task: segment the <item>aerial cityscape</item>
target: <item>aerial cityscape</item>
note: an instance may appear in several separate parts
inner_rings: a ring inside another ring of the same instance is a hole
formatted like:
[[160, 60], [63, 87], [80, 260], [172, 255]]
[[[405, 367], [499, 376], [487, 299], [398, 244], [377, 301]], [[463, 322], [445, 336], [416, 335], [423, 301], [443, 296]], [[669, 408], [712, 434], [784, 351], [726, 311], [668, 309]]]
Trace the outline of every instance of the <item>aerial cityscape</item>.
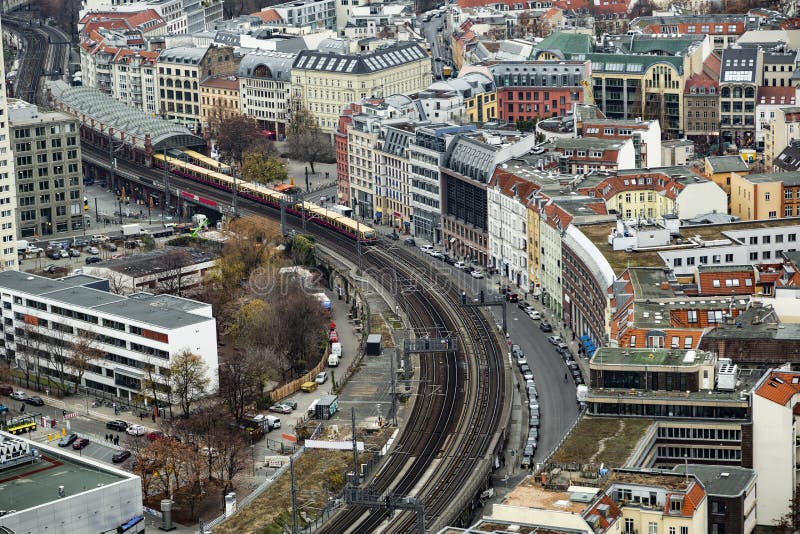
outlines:
[[0, 534], [128, 534], [163, 531], [191, 534], [433, 533], [440, 534], [734, 534], [800, 532], [800, 14], [797, 3], [736, 0], [397, 0], [3, 0], [0, 106], [0, 271]]

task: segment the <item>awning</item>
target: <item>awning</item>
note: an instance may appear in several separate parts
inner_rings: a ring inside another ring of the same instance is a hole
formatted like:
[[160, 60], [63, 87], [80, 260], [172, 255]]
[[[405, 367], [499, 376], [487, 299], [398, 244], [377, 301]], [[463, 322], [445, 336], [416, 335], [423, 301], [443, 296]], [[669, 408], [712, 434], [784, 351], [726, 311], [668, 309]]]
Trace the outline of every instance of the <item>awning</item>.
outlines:
[[397, 218], [402, 218], [402, 214], [398, 212], [393, 212], [393, 216]]

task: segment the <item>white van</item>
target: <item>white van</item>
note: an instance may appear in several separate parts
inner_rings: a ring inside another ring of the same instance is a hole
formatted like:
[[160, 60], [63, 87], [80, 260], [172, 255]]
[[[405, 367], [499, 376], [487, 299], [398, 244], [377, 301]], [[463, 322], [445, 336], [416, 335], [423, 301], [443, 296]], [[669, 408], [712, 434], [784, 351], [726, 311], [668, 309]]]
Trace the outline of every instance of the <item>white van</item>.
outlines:
[[279, 418], [275, 416], [271, 415], [267, 415], [265, 418], [267, 422], [268, 428], [270, 430], [281, 427], [281, 422]]
[[421, 251], [427, 254], [430, 254], [434, 249], [433, 250], [433, 245], [427, 244], [425, 245], [423, 245], [420, 247]]
[[340, 357], [341, 357], [342, 351], [341, 343], [337, 342], [334, 342], [333, 344], [332, 342], [330, 354], [334, 354]]
[[339, 365], [340, 359], [340, 355], [333, 353], [331, 353], [328, 357], [328, 366], [331, 367], [336, 367]]

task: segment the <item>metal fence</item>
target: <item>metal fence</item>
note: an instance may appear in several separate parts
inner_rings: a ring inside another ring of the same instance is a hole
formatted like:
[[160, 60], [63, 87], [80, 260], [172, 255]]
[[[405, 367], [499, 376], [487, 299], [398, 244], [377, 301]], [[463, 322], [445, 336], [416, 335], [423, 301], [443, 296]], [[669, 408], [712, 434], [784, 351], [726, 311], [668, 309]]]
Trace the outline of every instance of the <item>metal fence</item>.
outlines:
[[[256, 498], [260, 495], [284, 474], [290, 469], [290, 464], [286, 463], [271, 476], [258, 486], [255, 490], [238, 502], [237, 507], [237, 511], [251, 503]], [[225, 513], [205, 524], [203, 530], [198, 529], [196, 534], [205, 534], [209, 530], [223, 522], [226, 518]], [[305, 449], [301, 447], [298, 451], [291, 456], [295, 462], [304, 453]]]

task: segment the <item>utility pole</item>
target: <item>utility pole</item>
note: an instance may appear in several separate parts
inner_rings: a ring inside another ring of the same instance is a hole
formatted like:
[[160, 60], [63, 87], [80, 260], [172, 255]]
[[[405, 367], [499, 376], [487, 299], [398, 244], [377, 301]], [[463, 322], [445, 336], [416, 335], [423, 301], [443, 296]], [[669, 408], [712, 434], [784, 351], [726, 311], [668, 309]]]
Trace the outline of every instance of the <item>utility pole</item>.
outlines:
[[293, 459], [294, 458], [290, 457], [290, 471], [291, 491], [292, 513], [292, 534], [297, 534], [297, 506], [295, 481], [294, 472]]
[[163, 147], [164, 163], [164, 169], [163, 176], [165, 195], [165, 204], [162, 208], [162, 226], [164, 221], [164, 211], [169, 209], [171, 202], [170, 193], [169, 178], [169, 174], [168, 169], [166, 145]]
[[238, 171], [236, 167], [232, 165], [233, 187], [232, 198], [232, 202], [233, 218], [238, 217], [238, 204], [237, 197], [238, 199], [237, 192], [238, 187], [237, 184], [237, 175]]
[[109, 178], [108, 185], [110, 190], [113, 186], [114, 169], [115, 167], [114, 163], [113, 150], [113, 137], [111, 129], [112, 128], [108, 128], [108, 133], [109, 155]]
[[390, 362], [391, 384], [392, 408], [392, 416], [393, 424], [396, 428], [397, 424], [397, 400], [396, 383], [395, 360], [396, 358], [399, 362], [400, 356], [400, 348], [396, 346], [394, 358], [392, 358]]
[[358, 468], [358, 455], [356, 435], [356, 429], [355, 412], [354, 407], [351, 407], [351, 413], [352, 435], [353, 459], [354, 479], [354, 483], [360, 480], [360, 476]]

